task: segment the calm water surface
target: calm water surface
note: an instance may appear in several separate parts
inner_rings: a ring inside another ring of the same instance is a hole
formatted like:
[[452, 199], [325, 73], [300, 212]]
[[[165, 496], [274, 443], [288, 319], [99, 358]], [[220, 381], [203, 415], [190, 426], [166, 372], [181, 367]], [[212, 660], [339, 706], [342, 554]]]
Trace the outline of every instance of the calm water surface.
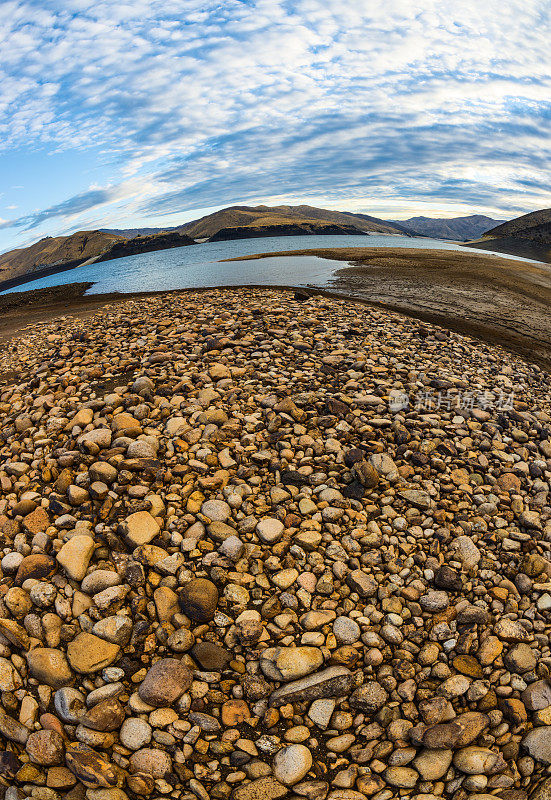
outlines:
[[[86, 281], [95, 283], [86, 294], [118, 292], [129, 293], [189, 288], [241, 285], [258, 285], [327, 286], [336, 271], [346, 266], [346, 262], [324, 259], [315, 256], [271, 257], [260, 260], [220, 263], [221, 259], [232, 258], [266, 252], [321, 248], [380, 247], [396, 247], [459, 250], [466, 254], [468, 250], [452, 242], [423, 238], [411, 238], [392, 235], [340, 236], [313, 236], [277, 237], [207, 243], [136, 255], [81, 267], [35, 280], [1, 293], [18, 292]], [[488, 251], [476, 251], [488, 255]]]

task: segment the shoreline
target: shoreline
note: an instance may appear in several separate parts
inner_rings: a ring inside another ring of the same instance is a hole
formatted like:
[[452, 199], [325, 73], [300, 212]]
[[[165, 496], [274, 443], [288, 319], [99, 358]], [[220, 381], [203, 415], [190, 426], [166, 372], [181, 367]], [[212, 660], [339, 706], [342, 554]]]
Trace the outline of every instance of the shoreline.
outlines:
[[[493, 317], [479, 319], [460, 314], [457, 307], [449, 309], [443, 303], [441, 308], [431, 306], [426, 297], [424, 305], [410, 297], [409, 303], [366, 296], [366, 265], [358, 264], [342, 268], [336, 274], [333, 287], [324, 288], [300, 285], [237, 284], [229, 286], [210, 286], [149, 292], [121, 293], [117, 292], [93, 295], [84, 294], [94, 283], [76, 283], [0, 296], [0, 347], [30, 325], [52, 321], [69, 315], [74, 318], [84, 319], [107, 305], [114, 305], [133, 300], [220, 290], [266, 290], [297, 293], [309, 296], [317, 296], [338, 300], [347, 300], [372, 308], [379, 308], [408, 318], [418, 320], [500, 348], [523, 358], [527, 363], [536, 365], [551, 373], [551, 320], [544, 340], [538, 339], [528, 332], [509, 329]], [[423, 284], [418, 287], [422, 295]], [[411, 294], [411, 283], [407, 288]]]

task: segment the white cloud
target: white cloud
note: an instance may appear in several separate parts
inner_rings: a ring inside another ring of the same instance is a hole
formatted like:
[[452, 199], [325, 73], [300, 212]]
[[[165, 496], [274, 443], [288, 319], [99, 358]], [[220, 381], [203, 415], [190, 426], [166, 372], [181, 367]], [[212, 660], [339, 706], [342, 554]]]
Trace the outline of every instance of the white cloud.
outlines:
[[138, 0], [116, 4], [108, 0], [8, 0], [0, 5], [0, 146], [6, 150], [46, 143], [54, 149], [99, 147], [111, 152], [119, 184], [106, 187], [99, 203], [83, 209], [81, 193], [38, 214], [39, 219], [61, 227], [94, 218], [114, 225], [113, 209], [129, 218], [271, 196], [325, 198], [326, 204], [363, 196], [368, 210], [376, 197], [400, 205], [416, 196], [422, 201], [482, 209], [531, 209], [546, 204], [550, 149], [551, 87], [548, 50], [549, 22], [546, 0], [424, 0], [416, 5], [408, 0], [348, 0], [344, 8], [341, 0], [225, 0]]

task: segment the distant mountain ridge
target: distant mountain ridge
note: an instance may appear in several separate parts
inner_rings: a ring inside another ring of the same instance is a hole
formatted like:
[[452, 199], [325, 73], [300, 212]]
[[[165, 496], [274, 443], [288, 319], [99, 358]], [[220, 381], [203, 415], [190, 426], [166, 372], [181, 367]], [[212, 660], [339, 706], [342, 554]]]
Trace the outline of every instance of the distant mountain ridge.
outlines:
[[469, 215], [469, 216], [450, 218], [433, 218], [422, 216], [415, 217], [402, 221], [403, 225], [417, 234], [434, 238], [450, 239], [456, 241], [466, 241], [479, 238], [491, 228], [502, 221], [482, 215]]
[[411, 232], [399, 223], [391, 223], [369, 215], [327, 210], [306, 205], [292, 206], [283, 205], [274, 207], [260, 206], [255, 207], [241, 206], [232, 206], [177, 227], [181, 231], [194, 238], [210, 238], [225, 228], [244, 228], [285, 226], [291, 224], [306, 224], [312, 227], [312, 233], [316, 233], [315, 226], [332, 224], [356, 227], [361, 232], [411, 235]]

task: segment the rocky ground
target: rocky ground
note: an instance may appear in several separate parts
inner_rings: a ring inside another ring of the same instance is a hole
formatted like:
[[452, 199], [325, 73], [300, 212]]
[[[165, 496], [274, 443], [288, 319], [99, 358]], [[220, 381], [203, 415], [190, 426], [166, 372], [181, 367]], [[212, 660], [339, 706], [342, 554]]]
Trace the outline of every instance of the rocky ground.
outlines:
[[[0, 778], [7, 800], [123, 800], [140, 797], [233, 800], [390, 800], [397, 797], [547, 800], [551, 797], [551, 391], [548, 373], [498, 349], [392, 313], [324, 297], [306, 299], [273, 290], [218, 290], [124, 301], [88, 317], [38, 324], [17, 336], [0, 352], [0, 565]], [[400, 410], [400, 393], [410, 394], [411, 404]]]

